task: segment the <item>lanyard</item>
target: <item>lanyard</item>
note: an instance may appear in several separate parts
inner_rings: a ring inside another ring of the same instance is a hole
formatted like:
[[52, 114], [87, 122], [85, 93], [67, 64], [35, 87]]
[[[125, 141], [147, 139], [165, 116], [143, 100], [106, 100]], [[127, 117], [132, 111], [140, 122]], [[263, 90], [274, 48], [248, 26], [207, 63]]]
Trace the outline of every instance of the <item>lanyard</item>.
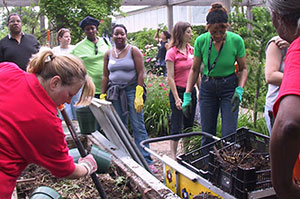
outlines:
[[215, 66], [222, 50], [224, 42], [222, 42], [222, 43], [217, 56], [215, 60], [211, 66], [210, 63], [211, 50], [212, 46], [212, 38], [211, 36], [209, 45], [208, 58], [208, 75]]

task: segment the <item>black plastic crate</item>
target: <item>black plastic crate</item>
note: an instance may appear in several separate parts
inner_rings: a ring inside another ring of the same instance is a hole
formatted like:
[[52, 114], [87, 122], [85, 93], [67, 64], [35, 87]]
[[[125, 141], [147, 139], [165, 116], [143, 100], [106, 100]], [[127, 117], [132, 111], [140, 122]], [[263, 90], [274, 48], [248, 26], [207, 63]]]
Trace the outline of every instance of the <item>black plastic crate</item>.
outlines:
[[[216, 149], [218, 151], [210, 150], [208, 175], [211, 182], [225, 191], [233, 195], [238, 198], [244, 199], [248, 198], [248, 192], [267, 188], [271, 187], [271, 172], [269, 164], [269, 137], [249, 130], [245, 128], [239, 128], [235, 134], [232, 134], [223, 139], [231, 140], [231, 144], [226, 145], [222, 148]], [[228, 158], [226, 152], [233, 152], [239, 154], [247, 154], [243, 157], [242, 155], [241, 159], [246, 160], [246, 157], [251, 155], [254, 158], [261, 158], [261, 161], [257, 161], [258, 164], [262, 162], [263, 162], [265, 167], [261, 167], [257, 165], [254, 167], [250, 168], [245, 165], [231, 164], [219, 157], [223, 155], [233, 162], [240, 157], [238, 155], [233, 157], [229, 155]], [[234, 159], [230, 159], [231, 157]]]
[[208, 178], [208, 168], [209, 156], [209, 151], [213, 150], [213, 147], [217, 148], [215, 149], [220, 149], [227, 145], [226, 141], [227, 143], [232, 141], [232, 137], [228, 137], [223, 139], [225, 140], [221, 141], [216, 141], [209, 143], [209, 144], [187, 153], [177, 156], [177, 162], [181, 164], [192, 171], [200, 175], [205, 178]]

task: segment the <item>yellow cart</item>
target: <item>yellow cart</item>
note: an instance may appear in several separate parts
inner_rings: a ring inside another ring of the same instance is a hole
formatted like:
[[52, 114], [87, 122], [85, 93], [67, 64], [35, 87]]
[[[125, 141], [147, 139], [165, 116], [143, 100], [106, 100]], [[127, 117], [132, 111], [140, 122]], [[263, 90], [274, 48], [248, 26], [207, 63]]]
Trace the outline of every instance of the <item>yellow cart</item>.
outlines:
[[[204, 198], [217, 198], [224, 199], [245, 198], [249, 199], [260, 198], [268, 199], [277, 198], [274, 191], [270, 184], [270, 177], [262, 182], [255, 181], [254, 183], [256, 188], [251, 188], [250, 186], [242, 184], [247, 187], [241, 191], [239, 191], [237, 181], [233, 181], [233, 177], [230, 175], [226, 175], [222, 174], [216, 175], [207, 169], [203, 169], [199, 168], [199, 164], [197, 162], [200, 158], [190, 157], [199, 155], [199, 150], [184, 155], [184, 157], [177, 157], [177, 161], [174, 160], [165, 155], [161, 156], [156, 153], [145, 146], [145, 144], [150, 143], [173, 139], [174, 138], [181, 138], [193, 136], [208, 136], [216, 141], [209, 145], [218, 147], [223, 146], [231, 146], [240, 147], [246, 143], [239, 143], [234, 141], [237, 137], [241, 137], [241, 134], [245, 134], [251, 133], [250, 141], [255, 143], [255, 147], [260, 145], [257, 140], [253, 141], [253, 139], [258, 139], [262, 146], [268, 141], [268, 137], [260, 136], [261, 134], [254, 133], [245, 128], [237, 129], [238, 135], [232, 134], [225, 139], [216, 137], [204, 132], [195, 132], [149, 139], [142, 142], [141, 145], [144, 149], [160, 160], [163, 164], [164, 182], [166, 186], [183, 199]], [[254, 174], [261, 178], [259, 174]], [[186, 161], [190, 158], [190, 161]], [[216, 179], [211, 179], [215, 177]], [[253, 187], [253, 182], [251, 185]]]

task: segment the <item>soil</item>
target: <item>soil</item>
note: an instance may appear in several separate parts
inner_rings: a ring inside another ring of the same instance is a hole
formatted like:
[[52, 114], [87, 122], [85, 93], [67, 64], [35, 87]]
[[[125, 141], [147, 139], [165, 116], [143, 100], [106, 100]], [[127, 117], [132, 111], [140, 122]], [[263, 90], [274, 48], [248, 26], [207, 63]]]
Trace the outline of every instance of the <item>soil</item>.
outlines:
[[[72, 180], [55, 178], [54, 176], [50, 174], [48, 170], [33, 164], [30, 164], [22, 173], [18, 181], [32, 180], [28, 182], [21, 182], [17, 183], [17, 187], [18, 199], [25, 199], [29, 198], [34, 190], [35, 189], [41, 186], [46, 186], [51, 188], [58, 192], [61, 195], [62, 199], [92, 199], [99, 198], [99, 194], [94, 185], [91, 178], [88, 176], [78, 179]], [[116, 168], [112, 166], [108, 174], [97, 174], [98, 178], [103, 189], [109, 199], [138, 199], [142, 197], [138, 190], [136, 186], [130, 183], [129, 179], [124, 176], [119, 174]]]
[[[18, 181], [17, 185], [17, 189], [18, 199], [29, 199], [33, 191], [37, 188], [41, 186], [47, 186], [53, 189], [59, 193], [63, 199], [90, 199], [99, 198], [99, 194], [94, 186], [94, 184], [89, 176], [78, 179], [69, 180], [67, 179], [62, 179], [54, 177], [49, 171], [41, 167], [34, 164], [30, 164], [22, 173]], [[99, 180], [104, 191], [109, 199], [137, 199], [142, 198], [141, 194], [136, 186], [113, 165], [111, 165], [110, 171], [106, 174], [97, 174]], [[150, 148], [161, 156], [166, 155], [170, 155], [169, 142], [164, 140], [163, 142], [151, 143]], [[154, 157], [153, 160], [155, 165], [158, 170], [158, 174], [154, 174], [162, 183], [164, 180], [163, 167], [162, 163], [158, 159]], [[180, 151], [180, 145], [179, 147], [179, 153]]]

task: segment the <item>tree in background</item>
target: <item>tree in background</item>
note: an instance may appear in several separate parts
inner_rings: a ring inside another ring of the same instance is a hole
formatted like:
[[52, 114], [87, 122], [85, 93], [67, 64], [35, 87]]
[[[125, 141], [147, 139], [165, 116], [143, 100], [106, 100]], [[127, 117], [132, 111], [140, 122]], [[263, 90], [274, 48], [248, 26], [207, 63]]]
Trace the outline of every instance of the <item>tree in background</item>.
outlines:
[[264, 76], [265, 56], [265, 47], [267, 43], [276, 33], [276, 32], [272, 24], [270, 13], [263, 7], [255, 7], [250, 11], [253, 15], [253, 20], [247, 19], [244, 8], [238, 5], [238, 1], [234, 1], [233, 4], [234, 12], [232, 12], [230, 16], [230, 20], [232, 31], [240, 35], [244, 39], [246, 50], [247, 59], [248, 75], [248, 79], [245, 88], [244, 96], [242, 102], [242, 106], [249, 109], [253, 109], [253, 117], [254, 127], [256, 127], [257, 115], [257, 111], [263, 112], [266, 92], [267, 89]]
[[7, 23], [7, 18], [10, 13], [16, 13], [21, 17], [22, 23], [22, 30], [23, 32], [35, 35], [38, 40], [40, 39], [41, 35], [40, 31], [39, 16], [38, 11], [35, 6], [33, 3], [31, 6], [25, 7], [15, 7], [13, 8], [9, 11], [6, 9], [2, 18], [2, 25], [1, 27], [0, 40], [8, 34]]
[[[40, 0], [39, 3], [40, 9], [40, 13], [46, 16], [49, 20], [52, 26], [51, 31], [55, 32], [61, 28], [64, 27], [71, 29], [72, 33], [72, 43], [76, 43], [82, 40], [82, 31], [79, 25], [80, 21], [85, 17], [89, 15], [97, 19], [106, 21], [107, 17], [113, 14], [113, 12], [118, 11], [122, 1], [120, 0], [75, 0], [77, 1], [71, 0]], [[111, 25], [111, 23], [102, 23], [104, 24]], [[99, 31], [99, 35], [103, 33]], [[100, 28], [102, 28], [100, 24]]]

